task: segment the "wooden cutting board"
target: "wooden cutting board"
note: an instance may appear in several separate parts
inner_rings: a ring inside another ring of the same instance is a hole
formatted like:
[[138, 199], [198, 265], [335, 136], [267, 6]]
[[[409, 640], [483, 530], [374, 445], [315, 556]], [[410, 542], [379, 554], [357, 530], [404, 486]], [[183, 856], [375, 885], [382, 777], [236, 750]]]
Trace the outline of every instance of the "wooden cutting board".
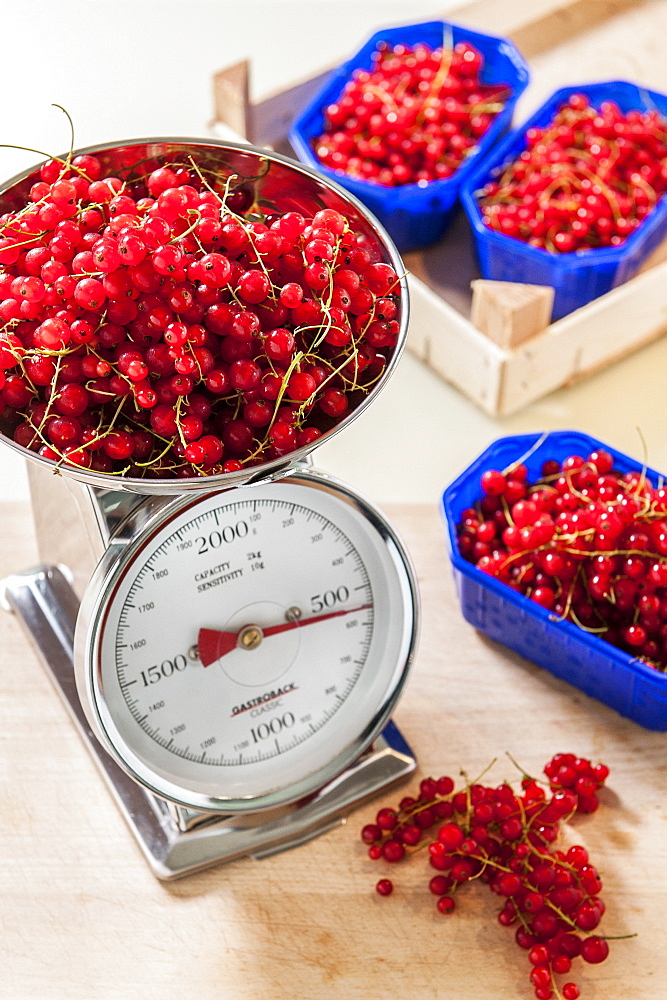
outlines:
[[[452, 916], [439, 916], [426, 886], [430, 875], [423, 853], [394, 868], [369, 861], [358, 834], [380, 805], [394, 804], [395, 794], [357, 811], [343, 826], [297, 849], [261, 861], [243, 860], [165, 885], [154, 880], [17, 621], [0, 612], [0, 762], [2, 814], [0, 825], [0, 998], [13, 1000], [162, 1000], [167, 995], [212, 1000], [373, 1000], [386, 996], [411, 996], [419, 1000], [531, 1000], [528, 960], [496, 918], [500, 902], [481, 883], [466, 887]], [[555, 752], [570, 751], [606, 763], [612, 769], [600, 810], [568, 827], [567, 842], [584, 843], [602, 874], [607, 911], [602, 926], [607, 935], [637, 935], [613, 943], [610, 958], [599, 967], [576, 962], [571, 978], [580, 984], [583, 1000], [656, 999], [667, 981], [667, 949], [663, 948], [664, 902], [667, 885], [666, 735], [648, 732], [475, 632], [459, 614], [436, 505], [388, 507], [387, 512], [405, 539], [418, 571], [423, 603], [422, 638], [413, 674], [394, 718], [419, 758], [420, 771], [406, 793], [426, 774], [476, 777], [497, 757], [486, 783], [519, 777], [506, 752], [536, 775]], [[0, 576], [32, 566], [37, 560], [29, 512], [18, 505], [0, 505]], [[395, 894], [382, 900], [374, 891], [375, 881], [388, 873], [396, 880]]]

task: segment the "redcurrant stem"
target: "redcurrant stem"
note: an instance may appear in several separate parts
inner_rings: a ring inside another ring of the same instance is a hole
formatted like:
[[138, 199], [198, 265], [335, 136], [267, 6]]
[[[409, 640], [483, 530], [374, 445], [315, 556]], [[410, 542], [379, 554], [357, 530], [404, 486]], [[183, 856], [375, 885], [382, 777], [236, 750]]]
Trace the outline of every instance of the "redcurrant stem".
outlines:
[[[16, 247], [31, 246], [34, 244], [35, 239], [40, 237], [43, 234], [39, 233], [32, 233], [34, 234], [29, 234], [28, 238], [15, 244]], [[7, 322], [14, 325], [18, 325], [19, 320], [11, 320]]]
[[[240, 179], [238, 175], [232, 173], [228, 175], [224, 182], [224, 192], [222, 196], [211, 184], [198, 165], [191, 156], [189, 161], [192, 168], [201, 181], [204, 187], [218, 199], [222, 208], [232, 216], [243, 224], [246, 221], [227, 207], [227, 199], [229, 195], [232, 182]], [[221, 175], [215, 175], [218, 181]]]
[[162, 440], [165, 444], [164, 448], [157, 456], [146, 462], [137, 461], [135, 464], [139, 467], [144, 468], [148, 468], [160, 461], [161, 458], [168, 453], [171, 448], [173, 443], [171, 439], [168, 440], [159, 435], [154, 432], [154, 437], [159, 440]]
[[521, 584], [526, 574], [534, 568], [534, 564], [532, 561], [521, 568], [518, 575], [516, 579], [517, 584]]
[[645, 192], [652, 208], [654, 206], [657, 200], [657, 196], [654, 188], [643, 178], [637, 176], [634, 180], [635, 185]]
[[232, 299], [239, 307], [243, 308], [243, 303], [240, 297], [235, 289], [230, 286], [232, 285], [226, 285], [229, 291]]
[[[191, 164], [203, 183], [220, 201], [226, 212], [240, 223], [250, 243], [261, 268], [271, 285], [271, 297], [276, 301], [275, 286], [270, 281], [269, 273], [256, 247], [252, 231], [245, 218], [230, 210], [226, 203], [229, 195], [230, 186], [233, 179], [238, 179], [238, 175], [230, 173], [225, 182], [225, 189], [223, 198], [215, 191], [204, 177], [196, 163], [190, 158]], [[265, 167], [264, 171], [252, 177], [242, 178], [247, 181], [253, 181], [261, 179], [267, 172], [269, 168], [269, 161], [264, 158]]]
[[194, 232], [202, 217], [201, 212], [197, 209], [189, 209], [187, 214], [196, 216], [194, 221], [185, 231], [174, 236], [169, 242], [169, 244], [176, 243]]
[[601, 189], [601, 193], [605, 196], [611, 208], [616, 222], [621, 217], [621, 213], [618, 201], [615, 196], [612, 189], [605, 183], [601, 176], [593, 171], [589, 171], [585, 167], [580, 166], [583, 175], [594, 183], [599, 185]]
[[502, 474], [506, 476], [513, 472], [518, 467], [526, 462], [536, 450], [542, 446], [549, 436], [548, 432], [543, 433], [523, 455], [514, 461], [504, 469]]
[[[328, 296], [326, 302], [324, 300], [324, 295], [320, 294], [320, 302], [325, 309], [330, 309], [333, 297], [334, 288], [333, 281], [333, 275], [330, 269], [329, 274], [329, 281], [326, 290], [328, 292]], [[332, 251], [334, 251], [333, 258], [334, 259], [340, 249], [343, 234], [348, 233], [349, 227], [346, 226], [343, 232], [337, 239]]]
[[639, 437], [642, 448], [643, 459], [642, 460], [642, 468], [640, 476], [638, 480], [635, 492], [635, 496], [638, 496], [643, 490], [645, 484], [648, 464], [648, 447], [646, 439], [640, 427], [636, 427], [636, 431]]
[[317, 348], [321, 345], [332, 328], [333, 322], [330, 312], [327, 306], [320, 300], [320, 303], [324, 311], [325, 321], [319, 326], [314, 325], [298, 328], [299, 332], [312, 328], [312, 329], [317, 330], [317, 334], [309, 346], [308, 353], [315, 353]]
[[[353, 357], [355, 364], [355, 375], [354, 379], [348, 379], [345, 375], [343, 370], [341, 374], [349, 391], [360, 390], [367, 393], [371, 387], [382, 377], [382, 372], [379, 372], [368, 381], [361, 385], [357, 382], [358, 368], [358, 350], [355, 350]], [[347, 363], [353, 359], [349, 358]]]
[[244, 175], [241, 179], [246, 182], [252, 182], [260, 180], [268, 174], [270, 167], [270, 162], [267, 157], [263, 157], [259, 160], [263, 167], [259, 172], [253, 175]]
[[564, 610], [562, 618], [565, 619], [569, 615], [577, 626], [584, 631], [591, 634], [604, 634], [609, 630], [605, 624], [599, 627], [588, 626], [582, 623], [571, 605], [569, 605], [567, 613]]
[[0, 143], [0, 148], [10, 148], [35, 153], [48, 159], [62, 164], [63, 168], [67, 168], [69, 165], [66, 159], [64, 160], [58, 156], [54, 156], [49, 153], [39, 149], [11, 143]]
[[[493, 758], [476, 778], [473, 782], [468, 785], [468, 788], [472, 787], [473, 784], [478, 784], [485, 775], [490, 771], [497, 761], [497, 758]], [[462, 776], [467, 777], [463, 771], [461, 771]]]
[[523, 928], [527, 933], [531, 932], [530, 926], [526, 920], [523, 913], [520, 909], [515, 907], [515, 912], [516, 916]]
[[267, 441], [258, 441], [257, 446], [253, 452], [251, 452], [246, 461], [250, 461], [258, 457], [265, 451], [267, 446]]
[[565, 923], [571, 928], [576, 928], [577, 926], [574, 920], [566, 914], [546, 896], [544, 898], [544, 903]]
[[[514, 520], [511, 513], [511, 509], [509, 504], [505, 496], [501, 496], [501, 504], [504, 512], [507, 519], [508, 525], [514, 525]], [[508, 474], [504, 472], [501, 474], [505, 475]]]
[[[398, 109], [399, 105], [390, 92], [378, 86], [367, 84], [366, 89], [367, 92], [375, 96], [382, 102], [383, 106], [388, 107], [395, 111]], [[378, 139], [380, 137], [373, 137]]]
[[332, 368], [330, 373], [322, 382], [319, 387], [320, 390], [324, 386], [344, 369], [349, 362], [350, 359], [346, 357], [342, 364], [337, 368]]
[[175, 406], [175, 419], [177, 432], [182, 445], [185, 447], [187, 443], [183, 434], [181, 416], [181, 410], [184, 399], [184, 396], [179, 396]]
[[466, 801], [465, 819], [464, 821], [466, 831], [469, 829], [472, 812], [471, 789], [471, 784], [468, 779], [466, 772], [462, 770], [459, 772], [466, 782], [463, 791], [465, 791]]
[[537, 780], [523, 768], [519, 764], [509, 751], [505, 751], [505, 754], [510, 761], [516, 768], [523, 777], [527, 778], [532, 781]]
[[401, 274], [397, 276], [396, 280], [392, 282], [389, 286], [387, 290], [386, 295], [390, 295], [394, 294], [395, 289], [399, 287], [401, 282], [408, 277], [410, 273], [408, 270], [404, 270]]
[[277, 417], [278, 412], [287, 389], [289, 379], [291, 375], [298, 367], [305, 356], [302, 352], [297, 352], [291, 361], [284, 375], [278, 395], [275, 401], [274, 410], [271, 420], [269, 424], [269, 429], [272, 427]]
[[119, 402], [108, 424], [107, 430], [112, 430], [120, 416], [126, 399], [122, 398]]
[[75, 133], [73, 121], [68, 111], [60, 104], [53, 102], [52, 106], [57, 108], [64, 113], [68, 121], [70, 128], [70, 148], [66, 160], [67, 166], [69, 167], [71, 162], [72, 154], [75, 144]]
[[[47, 443], [41, 432], [46, 422], [55, 399], [55, 394], [52, 394], [47, 402], [45, 410], [39, 428], [36, 429], [41, 439], [45, 443]], [[61, 357], [57, 355], [55, 365], [56, 365], [53, 380], [53, 384], [56, 383], [59, 373], [61, 365]]]
[[556, 1000], [564, 1000], [563, 996], [559, 988], [555, 978], [553, 970], [550, 965], [551, 987], [554, 993]]
[[[146, 462], [137, 461], [135, 464], [139, 467], [143, 468], [147, 468], [158, 462], [169, 450], [173, 444], [172, 439], [166, 438], [153, 430], [153, 438], [164, 443], [165, 447], [159, 455]], [[131, 417], [127, 417], [129, 422], [143, 430], [143, 425], [139, 423]], [[124, 398], [114, 416], [113, 421], [117, 418], [121, 411], [124, 404]]]
[[597, 935], [604, 940], [620, 940], [629, 939], [633, 938], [638, 937], [638, 932], [631, 933], [622, 935]]
[[449, 73], [452, 63], [454, 46], [453, 45], [453, 32], [451, 26], [444, 22], [443, 27], [443, 35], [440, 64], [432, 81], [428, 91], [425, 96], [419, 113], [416, 119], [417, 123], [423, 121], [424, 112], [430, 105], [435, 95], [439, 93], [445, 80]]
[[482, 102], [471, 107], [467, 105], [461, 105], [460, 108], [470, 114], [488, 113], [492, 113], [496, 114], [503, 110], [505, 104], [497, 102], [488, 103]]

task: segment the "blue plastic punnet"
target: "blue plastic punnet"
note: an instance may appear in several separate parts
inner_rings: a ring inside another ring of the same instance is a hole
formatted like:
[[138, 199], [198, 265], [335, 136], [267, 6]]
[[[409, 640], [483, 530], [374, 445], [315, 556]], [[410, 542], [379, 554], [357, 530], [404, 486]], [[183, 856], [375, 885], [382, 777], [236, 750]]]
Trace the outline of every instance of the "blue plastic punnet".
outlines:
[[486, 279], [552, 286], [555, 291], [552, 319], [559, 319], [623, 283], [635, 275], [644, 261], [667, 235], [667, 199], [664, 195], [626, 240], [617, 247], [599, 248], [562, 253], [554, 253], [491, 229], [484, 224], [477, 194], [526, 148], [525, 134], [529, 128], [546, 126], [573, 93], [586, 94], [591, 105], [597, 109], [603, 101], [615, 101], [623, 113], [633, 110], [656, 110], [667, 118], [667, 96], [620, 80], [572, 86], [558, 90], [521, 126], [505, 136], [465, 177], [460, 193], [460, 199], [473, 231], [480, 273]]
[[[594, 449], [603, 448], [613, 455], [616, 469], [625, 472], [643, 469], [642, 464], [595, 439], [577, 431], [555, 431], [545, 435], [535, 434], [501, 438], [488, 447], [443, 493], [442, 508], [452, 569], [463, 616], [472, 625], [485, 634], [647, 729], [667, 732], [667, 675], [542, 607], [502, 582], [478, 569], [458, 553], [457, 526], [465, 509], [473, 506], [482, 496], [480, 481], [482, 473], [490, 468], [502, 470], [523, 459], [528, 469], [528, 480], [540, 479], [542, 463], [548, 459], [562, 460], [573, 453], [586, 458]], [[645, 469], [648, 479], [655, 485], [664, 478], [652, 469]]]
[[[348, 60], [331, 73], [322, 87], [297, 117], [290, 132], [290, 143], [297, 157], [304, 163], [327, 175], [358, 197], [375, 215], [401, 251], [429, 245], [441, 238], [457, 206], [460, 186], [479, 160], [509, 128], [516, 101], [529, 82], [529, 71], [525, 61], [513, 43], [505, 39], [479, 33], [466, 28], [440, 21], [384, 29], [376, 33]], [[356, 69], [370, 69], [379, 43], [415, 45], [422, 42], [434, 49], [444, 44], [468, 41], [482, 53], [485, 63], [480, 77], [483, 83], [504, 83], [510, 88], [510, 97], [479, 142], [475, 152], [468, 156], [452, 177], [431, 182], [425, 185], [413, 184], [390, 188], [353, 178], [324, 166], [315, 155], [312, 142], [324, 131], [324, 109], [336, 100]]]

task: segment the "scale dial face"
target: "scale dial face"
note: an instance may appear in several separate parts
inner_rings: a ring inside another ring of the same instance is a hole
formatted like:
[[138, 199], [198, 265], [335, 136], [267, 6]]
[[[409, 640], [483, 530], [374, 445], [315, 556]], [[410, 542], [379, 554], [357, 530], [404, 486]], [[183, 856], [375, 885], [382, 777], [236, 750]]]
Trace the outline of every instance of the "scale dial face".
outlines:
[[399, 540], [378, 512], [343, 486], [317, 474], [305, 472], [280, 481], [170, 503], [142, 527], [121, 554], [105, 556], [85, 595], [77, 628], [77, 685], [90, 723], [118, 764], [153, 792], [193, 809], [230, 812], [261, 809], [287, 803], [312, 793], [354, 761], [384, 726], [406, 679], [416, 640], [417, 598], [413, 572]]

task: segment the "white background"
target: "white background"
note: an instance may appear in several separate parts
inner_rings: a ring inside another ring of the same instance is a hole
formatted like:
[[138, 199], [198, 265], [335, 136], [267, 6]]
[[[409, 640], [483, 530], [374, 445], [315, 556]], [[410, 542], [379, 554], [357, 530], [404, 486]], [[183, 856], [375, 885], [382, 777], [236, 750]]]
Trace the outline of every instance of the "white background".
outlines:
[[[42, 0], [0, 1], [3, 30], [1, 138], [5, 143], [35, 147], [48, 153], [60, 153], [70, 145], [68, 120], [52, 103], [65, 105], [75, 123], [75, 145], [159, 135], [208, 136], [213, 115], [212, 81], [213, 73], [245, 57], [252, 60], [252, 97], [257, 100], [346, 58], [377, 29], [388, 24], [434, 18], [455, 5], [451, 0], [399, 2], [382, 0], [61, 0], [54, 4]], [[497, 436], [560, 428], [580, 429], [641, 459], [645, 440], [649, 464], [667, 470], [666, 402], [667, 341], [666, 337], [573, 388], [553, 393], [510, 418], [494, 421], [407, 353], [387, 388], [359, 419], [316, 453], [317, 464], [349, 482], [380, 504], [393, 501], [436, 502], [443, 488], [469, 461]], [[0, 500], [28, 499], [24, 463], [5, 447], [0, 448]], [[41, 159], [36, 153], [0, 148], [0, 178], [7, 178]]]

